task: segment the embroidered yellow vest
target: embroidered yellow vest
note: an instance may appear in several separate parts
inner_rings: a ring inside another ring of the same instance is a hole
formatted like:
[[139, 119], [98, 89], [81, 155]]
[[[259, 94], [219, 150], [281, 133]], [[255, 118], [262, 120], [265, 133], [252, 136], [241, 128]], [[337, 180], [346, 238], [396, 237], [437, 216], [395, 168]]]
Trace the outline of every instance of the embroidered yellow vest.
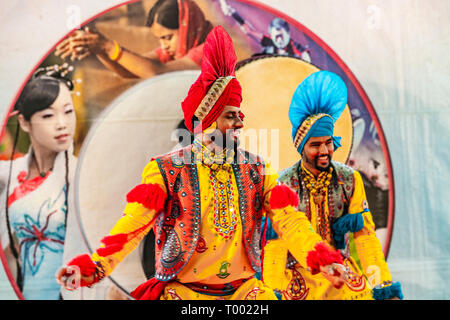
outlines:
[[[167, 198], [164, 210], [156, 220], [154, 228], [155, 238], [155, 256], [156, 264], [155, 278], [162, 281], [173, 280], [187, 263], [191, 257], [198, 244], [201, 221], [201, 199], [197, 169], [192, 150], [192, 144], [177, 151], [155, 158], [164, 180], [167, 191]], [[263, 211], [264, 164], [263, 159], [246, 151], [238, 149], [235, 162], [232, 166], [237, 185], [239, 201], [239, 211], [243, 227], [243, 242], [253, 269], [258, 273], [261, 268], [260, 254], [261, 256], [260, 240], [261, 234], [260, 230]]]

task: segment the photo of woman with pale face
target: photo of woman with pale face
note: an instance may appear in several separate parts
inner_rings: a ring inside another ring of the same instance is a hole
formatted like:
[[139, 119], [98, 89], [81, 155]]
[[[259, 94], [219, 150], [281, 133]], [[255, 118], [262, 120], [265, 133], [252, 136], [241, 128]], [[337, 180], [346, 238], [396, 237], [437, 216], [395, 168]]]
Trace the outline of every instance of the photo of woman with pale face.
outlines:
[[[16, 104], [15, 111], [19, 128], [16, 129], [13, 148], [10, 160], [0, 162], [0, 190], [1, 194], [0, 229], [2, 248], [5, 254], [10, 273], [14, 278], [16, 288], [25, 299], [60, 299], [60, 291], [54, 275], [63, 260], [67, 226], [73, 221], [68, 217], [74, 214], [71, 203], [70, 189], [77, 161], [73, 154], [73, 138], [75, 133], [76, 119], [72, 96], [72, 82], [63, 76], [69, 71], [66, 66], [62, 66], [56, 66], [39, 69], [25, 86]], [[29, 137], [29, 150], [24, 156], [15, 159], [14, 155], [19, 138], [19, 130]]]

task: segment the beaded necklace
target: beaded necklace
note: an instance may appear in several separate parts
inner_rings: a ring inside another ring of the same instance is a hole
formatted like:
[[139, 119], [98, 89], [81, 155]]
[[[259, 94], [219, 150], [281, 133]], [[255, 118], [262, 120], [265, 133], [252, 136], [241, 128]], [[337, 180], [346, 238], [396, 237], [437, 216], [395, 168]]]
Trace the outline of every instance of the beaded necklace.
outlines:
[[[306, 188], [308, 189], [309, 193], [313, 198], [315, 204], [317, 208], [317, 215], [316, 230], [321, 236], [324, 239], [331, 243], [331, 233], [329, 220], [324, 207], [325, 199], [332, 176], [333, 168], [330, 166], [329, 170], [320, 172], [317, 178], [304, 167], [303, 160], [301, 166], [302, 179]], [[308, 216], [309, 220], [311, 220], [311, 216]]]
[[210, 175], [210, 180], [211, 184], [214, 194], [214, 227], [217, 233], [225, 239], [229, 239], [232, 235], [236, 229], [237, 225], [237, 218], [234, 203], [234, 197], [235, 199], [232, 183], [232, 178], [231, 169], [228, 173], [228, 180], [225, 184], [215, 178], [212, 169]]
[[217, 153], [214, 151], [209, 149], [196, 139], [194, 141], [192, 151], [193, 151], [196, 163], [201, 163], [211, 169], [211, 170], [216, 178], [224, 184], [228, 180], [228, 176], [227, 172], [231, 171], [231, 163], [233, 162], [235, 153], [231, 150], [224, 149]]
[[196, 160], [202, 163], [202, 165], [210, 169], [210, 174], [209, 178], [212, 189], [214, 193], [214, 229], [219, 235], [225, 239], [230, 239], [237, 226], [237, 217], [234, 203], [235, 197], [233, 189], [232, 169], [231, 164], [234, 158], [234, 152], [229, 150], [224, 150], [219, 153], [215, 153], [198, 141], [194, 141], [193, 151]]

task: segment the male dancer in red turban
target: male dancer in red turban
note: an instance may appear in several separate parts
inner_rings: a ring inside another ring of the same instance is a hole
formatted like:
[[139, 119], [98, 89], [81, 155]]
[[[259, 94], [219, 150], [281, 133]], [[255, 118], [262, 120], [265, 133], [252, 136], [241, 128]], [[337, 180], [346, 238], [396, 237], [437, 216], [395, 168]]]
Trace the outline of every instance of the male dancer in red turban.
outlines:
[[[298, 260], [309, 262], [311, 267], [320, 270], [329, 270], [333, 263], [340, 262], [340, 253], [330, 249], [312, 229], [305, 215], [293, 209], [299, 201], [297, 195], [286, 186], [276, 186], [277, 175], [261, 157], [238, 148], [239, 133], [243, 126], [243, 115], [240, 110], [241, 97], [241, 87], [235, 76], [236, 57], [231, 38], [221, 26], [214, 28], [205, 41], [201, 75], [191, 87], [186, 98], [182, 103], [186, 126], [195, 136], [194, 143], [182, 149], [152, 159], [144, 169], [142, 183], [128, 193], [124, 214], [92, 256], [82, 255], [75, 258], [68, 264], [81, 270], [81, 286], [90, 286], [112, 272], [115, 266], [130, 252], [134, 249], [153, 226], [155, 235], [155, 276], [130, 293], [135, 299], [188, 299], [192, 300], [225, 299], [277, 299], [275, 293], [254, 275], [261, 270], [261, 222], [264, 215], [269, 214], [279, 235], [295, 239], [296, 248], [290, 248]], [[57, 276], [60, 283], [68, 288], [68, 267], [63, 267]], [[341, 285], [340, 274], [336, 269], [337, 274], [327, 276], [337, 286]]]

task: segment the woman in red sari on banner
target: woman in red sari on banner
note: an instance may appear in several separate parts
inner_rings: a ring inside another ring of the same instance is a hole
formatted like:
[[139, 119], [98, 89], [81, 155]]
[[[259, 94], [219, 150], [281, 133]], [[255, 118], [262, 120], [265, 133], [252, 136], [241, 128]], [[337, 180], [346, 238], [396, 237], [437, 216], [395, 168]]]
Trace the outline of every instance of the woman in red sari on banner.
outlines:
[[203, 46], [206, 37], [213, 27], [210, 21], [206, 20], [202, 11], [193, 0], [158, 0], [151, 9], [148, 15], [146, 26], [150, 28], [159, 41], [160, 47], [146, 54], [141, 55], [124, 48], [119, 45], [116, 40], [108, 39], [100, 33], [91, 31], [87, 28], [75, 31], [56, 48], [55, 54], [64, 58], [68, 57], [72, 60], [80, 60], [93, 53], [105, 66], [119, 75], [126, 78], [148, 78], [158, 74], [177, 70], [198, 69], [201, 63]]
[[[288, 187], [276, 185], [277, 173], [259, 156], [238, 148], [240, 131], [243, 127], [243, 115], [240, 110], [242, 98], [242, 89], [235, 76], [236, 57], [231, 39], [224, 29], [218, 25], [208, 36], [205, 43], [201, 74], [182, 103], [186, 127], [195, 135], [194, 143], [181, 149], [152, 159], [144, 169], [142, 182], [127, 194], [127, 204], [123, 216], [112, 229], [109, 236], [102, 239], [103, 245], [92, 254], [77, 256], [58, 272], [59, 283], [69, 289], [73, 289], [73, 285], [90, 286], [109, 275], [121, 260], [136, 247], [153, 226], [155, 235], [155, 276], [130, 293], [136, 299], [240, 300], [259, 299], [277, 299], [275, 293], [254, 275], [261, 271], [261, 224], [263, 216], [267, 214], [271, 217], [274, 227], [281, 236], [290, 238], [295, 245], [291, 250], [298, 259], [309, 263], [322, 271], [331, 269], [337, 272], [326, 277], [337, 286], [343, 285], [342, 276], [333, 264], [341, 261], [340, 254], [326, 245], [313, 230], [305, 215], [293, 209], [299, 198]], [[72, 273], [72, 269], [80, 272]]]

